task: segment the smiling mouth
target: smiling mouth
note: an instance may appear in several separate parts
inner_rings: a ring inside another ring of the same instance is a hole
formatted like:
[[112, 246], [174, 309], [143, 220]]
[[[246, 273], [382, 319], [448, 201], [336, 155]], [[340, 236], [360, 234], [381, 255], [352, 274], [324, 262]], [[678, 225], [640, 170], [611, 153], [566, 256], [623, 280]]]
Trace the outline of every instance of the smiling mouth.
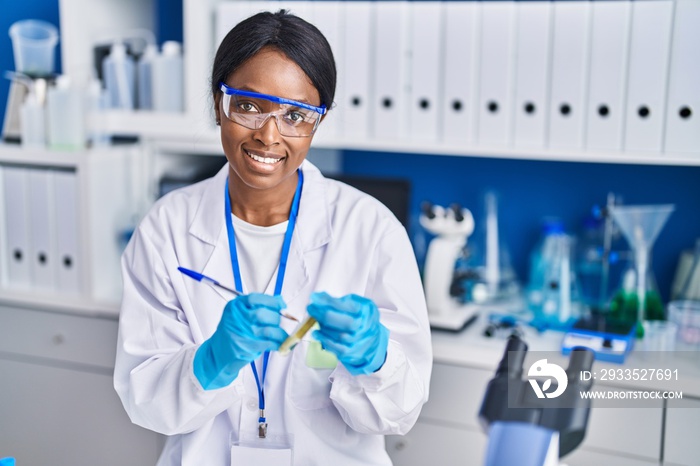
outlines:
[[265, 157], [252, 153], [247, 150], [244, 150], [245, 154], [252, 159], [257, 162], [266, 164], [271, 165], [273, 165], [280, 162], [284, 157], [277, 158]]

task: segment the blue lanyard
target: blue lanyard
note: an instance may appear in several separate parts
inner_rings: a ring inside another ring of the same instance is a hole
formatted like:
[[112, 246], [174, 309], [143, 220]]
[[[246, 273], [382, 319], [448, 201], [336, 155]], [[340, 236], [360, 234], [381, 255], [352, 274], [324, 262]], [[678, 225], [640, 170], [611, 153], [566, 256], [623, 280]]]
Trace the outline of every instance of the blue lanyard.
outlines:
[[[299, 208], [301, 194], [303, 183], [303, 174], [301, 170], [297, 170], [298, 176], [298, 181], [292, 204], [287, 228], [285, 233], [274, 292], [275, 296], [281, 295], [285, 272], [294, 229]], [[232, 213], [228, 185], [228, 178], [227, 176], [225, 190], [225, 215], [230, 253], [236, 290], [243, 293], [241, 275], [237, 253], [233, 223], [231, 217]], [[258, 377], [258, 372], [254, 361], [250, 362], [257, 386], [259, 398], [259, 437], [265, 437], [267, 425], [264, 413], [265, 406], [264, 385], [269, 357], [269, 351], [265, 351], [263, 356], [262, 377]]]

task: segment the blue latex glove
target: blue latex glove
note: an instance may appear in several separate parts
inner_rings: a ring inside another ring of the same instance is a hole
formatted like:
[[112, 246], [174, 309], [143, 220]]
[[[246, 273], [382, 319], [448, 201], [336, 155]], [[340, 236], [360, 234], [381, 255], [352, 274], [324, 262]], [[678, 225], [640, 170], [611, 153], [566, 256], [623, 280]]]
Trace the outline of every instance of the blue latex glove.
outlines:
[[203, 343], [197, 351], [194, 360], [194, 374], [205, 390], [221, 388], [229, 385], [237, 376], [241, 368], [258, 358], [266, 350], [276, 350], [287, 337], [287, 333], [280, 327], [280, 311], [287, 306], [280, 296], [272, 296], [256, 293], [237, 297], [226, 304], [220, 321], [212, 337]]
[[0, 459], [0, 466], [15, 466], [15, 458], [9, 457], [4, 458]]
[[385, 362], [388, 344], [389, 332], [380, 321], [380, 313], [374, 302], [369, 299], [353, 294], [335, 298], [324, 292], [311, 294], [310, 303], [307, 307], [307, 312], [318, 321], [321, 329], [314, 331], [313, 335], [322, 345], [324, 349], [333, 353], [352, 375], [370, 374], [380, 369]]

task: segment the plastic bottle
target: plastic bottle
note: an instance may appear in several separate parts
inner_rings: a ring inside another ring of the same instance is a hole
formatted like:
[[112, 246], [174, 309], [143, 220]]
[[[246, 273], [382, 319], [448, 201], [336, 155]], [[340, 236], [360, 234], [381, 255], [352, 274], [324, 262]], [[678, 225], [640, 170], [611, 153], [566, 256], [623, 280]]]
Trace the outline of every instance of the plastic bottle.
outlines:
[[88, 93], [86, 107], [87, 107], [86, 114], [87, 119], [86, 126], [88, 129], [88, 138], [89, 144], [93, 147], [99, 147], [109, 145], [111, 136], [102, 130], [100, 125], [103, 123], [103, 112], [110, 107], [109, 102], [109, 96], [106, 90], [102, 88], [100, 81], [94, 78], [88, 83]]
[[109, 95], [110, 107], [116, 109], [133, 110], [135, 102], [135, 64], [133, 58], [127, 54], [126, 47], [122, 42], [113, 44], [109, 55], [104, 59], [102, 64], [103, 78], [105, 82], [105, 87]]
[[55, 86], [50, 88], [47, 93], [47, 110], [48, 142], [49, 148], [60, 150], [79, 150], [85, 147], [86, 138], [84, 109], [85, 105], [84, 94], [78, 89], [73, 87], [69, 76], [62, 75], [57, 78]]
[[32, 148], [41, 147], [45, 147], [46, 143], [45, 112], [44, 108], [39, 100], [36, 91], [32, 85], [25, 99], [20, 108], [19, 119], [20, 117], [20, 130], [22, 146]]
[[183, 63], [181, 47], [180, 43], [173, 41], [166, 41], [163, 45], [161, 54], [154, 59], [153, 66], [153, 78], [152, 85], [154, 110], [162, 112], [182, 112], [184, 108], [183, 81]]
[[137, 108], [144, 110], [153, 110], [153, 96], [152, 92], [153, 80], [152, 72], [153, 66], [153, 62], [157, 56], [157, 47], [153, 44], [148, 44], [146, 47], [137, 64]]

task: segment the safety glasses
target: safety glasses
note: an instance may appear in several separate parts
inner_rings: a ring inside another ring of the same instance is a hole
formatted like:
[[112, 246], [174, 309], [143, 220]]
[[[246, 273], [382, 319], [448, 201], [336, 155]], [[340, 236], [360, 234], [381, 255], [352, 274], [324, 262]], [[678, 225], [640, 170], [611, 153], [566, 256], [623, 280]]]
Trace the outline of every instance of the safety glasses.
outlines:
[[327, 112], [325, 104], [319, 107], [305, 103], [279, 97], [231, 88], [224, 83], [220, 83], [220, 89], [223, 94], [221, 100], [221, 110], [228, 119], [249, 129], [260, 129], [267, 123], [270, 118], [275, 118], [280, 135], [291, 137], [309, 137], [314, 133], [323, 115]]

